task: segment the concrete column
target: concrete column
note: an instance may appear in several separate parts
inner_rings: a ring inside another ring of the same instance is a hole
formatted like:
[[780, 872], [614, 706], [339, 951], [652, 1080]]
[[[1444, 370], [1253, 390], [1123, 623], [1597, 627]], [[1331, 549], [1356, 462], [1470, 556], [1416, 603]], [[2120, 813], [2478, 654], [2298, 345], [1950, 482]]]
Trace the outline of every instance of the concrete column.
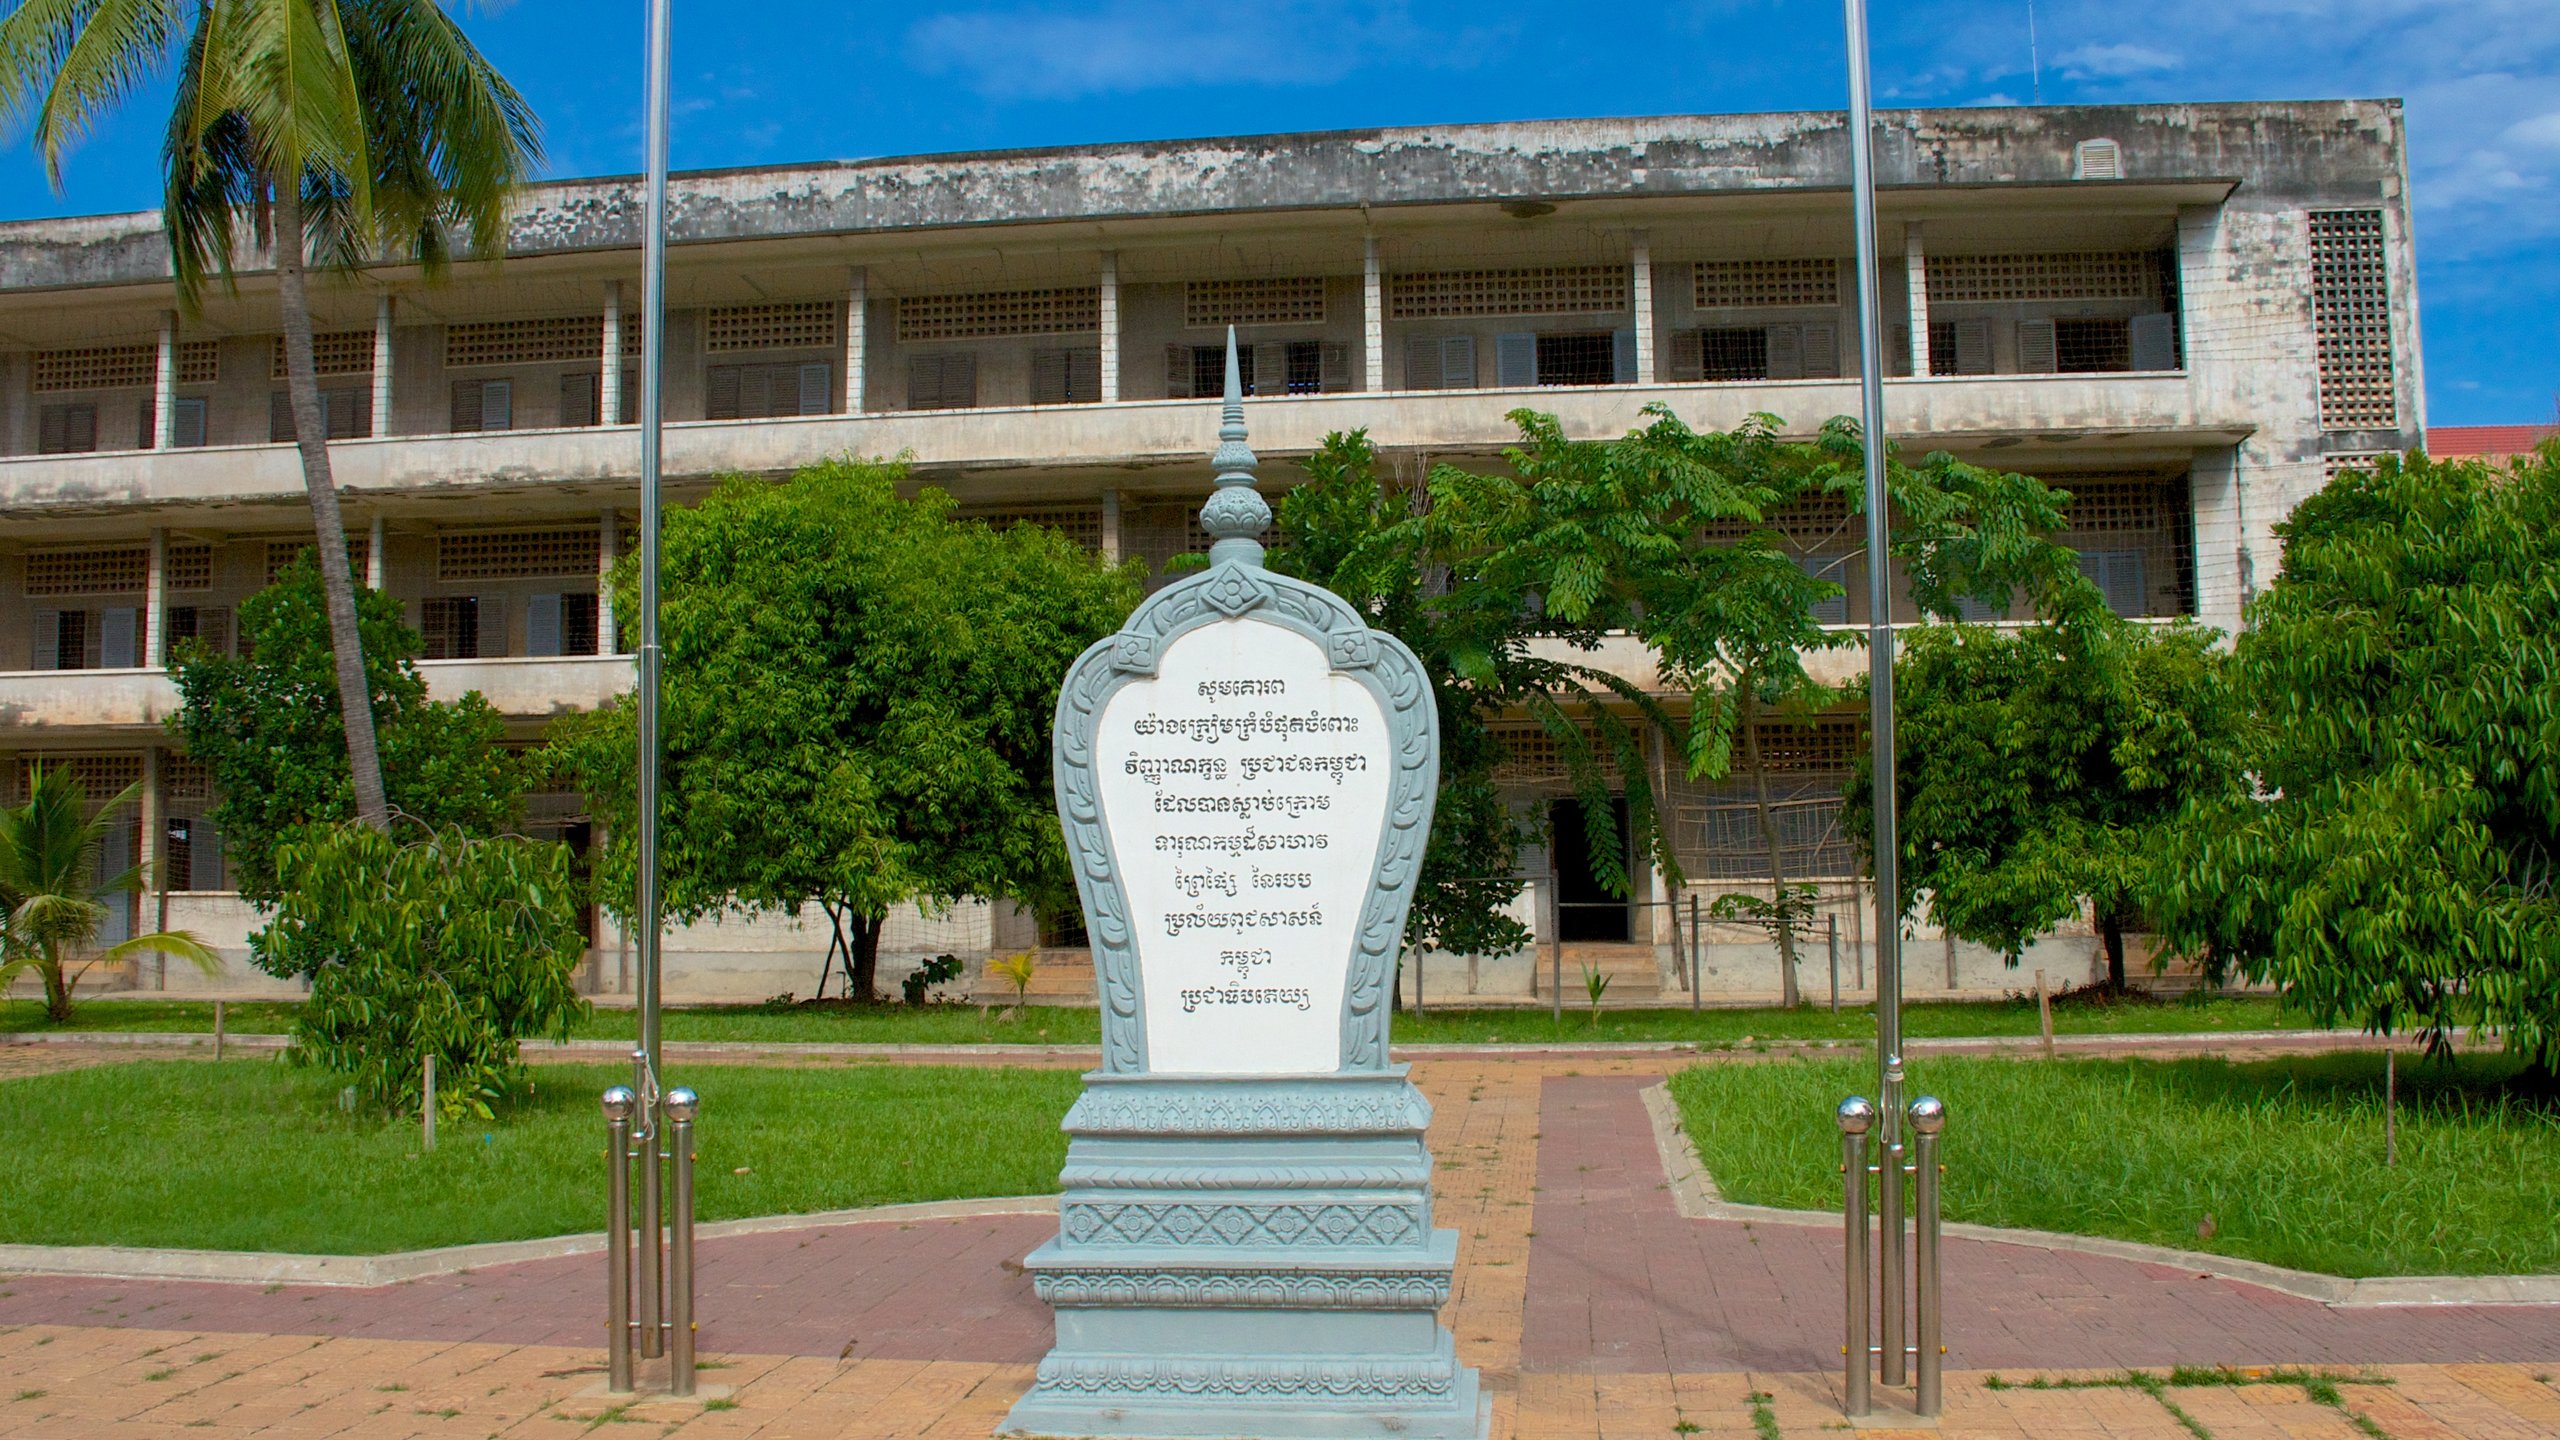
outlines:
[[1931, 374], [1926, 265], [1922, 222], [1914, 221], [1905, 225], [1905, 261], [1909, 316], [1908, 320], [1910, 367], [1912, 376], [1924, 378]]
[[1101, 493], [1100, 550], [1106, 563], [1116, 565], [1122, 560], [1121, 530], [1121, 492], [1115, 487], [1106, 487]]
[[620, 654], [617, 642], [612, 592], [609, 582], [611, 572], [618, 561], [619, 529], [617, 509], [607, 508], [600, 518], [598, 592], [598, 647], [601, 654]]
[[1648, 232], [1639, 229], [1631, 234], [1631, 269], [1636, 383], [1649, 385], [1656, 379], [1655, 350], [1656, 323], [1653, 278]]
[[1100, 397], [1103, 402], [1116, 402], [1120, 397], [1121, 334], [1117, 256], [1115, 252], [1104, 252], [1100, 258], [1099, 297]]
[[[166, 900], [170, 878], [160, 872], [165, 845], [165, 825], [162, 801], [162, 748], [154, 745], [144, 748], [142, 781], [138, 804], [139, 841], [136, 858], [146, 881], [146, 893], [153, 901], [153, 912], [137, 917], [135, 933], [166, 929]], [[154, 989], [165, 989], [166, 955], [155, 955], [153, 962]], [[144, 897], [136, 896], [133, 903], [139, 903]]]
[[1373, 392], [1384, 388], [1383, 289], [1378, 242], [1374, 236], [1364, 238], [1363, 305], [1363, 390]]
[[368, 544], [365, 582], [369, 589], [384, 590], [387, 571], [385, 520], [379, 512], [371, 517]]
[[[863, 413], [865, 409], [867, 345], [867, 269], [854, 266], [849, 276], [844, 333], [844, 409], [847, 414]], [[1105, 366], [1111, 364], [1106, 351]]]
[[618, 424], [623, 413], [621, 356], [623, 344], [623, 282], [616, 280], [607, 283], [600, 342], [599, 398], [597, 422], [600, 426]]
[[392, 434], [391, 422], [394, 399], [393, 373], [393, 346], [394, 300], [389, 292], [378, 295], [374, 332], [370, 435], [375, 438], [386, 438]]
[[143, 665], [148, 668], [160, 668], [166, 665], [166, 581], [165, 574], [167, 543], [165, 528], [155, 527], [150, 531], [143, 624]]
[[163, 312], [158, 338], [155, 372], [155, 385], [151, 449], [168, 449], [174, 445], [174, 423], [177, 375], [177, 318], [174, 312]]

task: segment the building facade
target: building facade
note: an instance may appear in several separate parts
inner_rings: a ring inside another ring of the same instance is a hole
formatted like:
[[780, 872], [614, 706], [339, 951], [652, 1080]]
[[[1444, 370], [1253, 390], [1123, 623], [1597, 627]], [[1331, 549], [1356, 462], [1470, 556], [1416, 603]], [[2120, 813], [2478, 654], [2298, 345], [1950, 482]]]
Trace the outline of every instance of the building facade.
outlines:
[[[730, 473], [777, 475], [831, 455], [903, 455], [973, 515], [1056, 525], [1102, 553], [1151, 565], [1198, 548], [1222, 333], [1244, 339], [1254, 441], [1272, 485], [1329, 433], [1363, 427], [1404, 474], [1441, 461], [1498, 465], [1514, 407], [1536, 406], [1587, 438], [1623, 433], [1656, 403], [1705, 428], [1769, 411], [1799, 434], [1858, 407], [1848, 129], [1838, 113], [1459, 125], [688, 173], [672, 189], [664, 461], [672, 504]], [[2230, 626], [2278, 560], [2271, 527], [2343, 463], [2416, 444], [2424, 423], [2402, 113], [2394, 101], [1916, 111], [1878, 117], [1888, 422], [1898, 443], [2042, 477], [2074, 493], [2067, 542], [2119, 611]], [[175, 640], [234, 646], [233, 613], [309, 535], [267, 271], [179, 317], [156, 213], [0, 225], [0, 780], [19, 791], [30, 760], [74, 763], [95, 787], [145, 782], [123, 853], [157, 858], [166, 891], [142, 902], [238, 954], [254, 918], [227, 888], [205, 780], [161, 729], [177, 698], [163, 663]], [[486, 694], [521, 740], [633, 683], [600, 577], [627, 544], [637, 507], [640, 186], [621, 177], [531, 186], [516, 203], [503, 265], [464, 265], [439, 284], [395, 265], [320, 287], [313, 298], [327, 419], [357, 562], [426, 635], [431, 691]], [[1653, 882], [1613, 917], [1542, 844], [1524, 850], [1522, 914], [1542, 933], [1612, 950], [1630, 993], [1676, 986], [1689, 901], [1766, 875], [1731, 794], [1668, 783], [1689, 893]], [[1867, 978], [1854, 846], [1837, 828], [1837, 789], [1858, 733], [1847, 719], [1781, 736], [1789, 869], [1827, 881], [1852, 992]], [[759, 997], [814, 981], [827, 929], [788, 918], [695, 927], [668, 942], [670, 993]], [[893, 951], [978, 954], [1036, 943], [1034, 918], [967, 905], [897, 922]], [[1845, 516], [1784, 517], [1804, 564], [1847, 585], [1826, 622], [1865, 624], [1863, 556]], [[1429, 960], [1432, 996], [1522, 994], [1545, 952]], [[1565, 800], [1553, 755], [1524, 733], [1506, 778], [1532, 821]], [[1766, 948], [1727, 934], [1708, 954], [1707, 992], [1774, 989]], [[627, 988], [627, 944], [601, 921], [589, 987]], [[577, 796], [540, 796], [529, 823], [588, 843]], [[1948, 946], [1951, 987], [2019, 983]], [[157, 969], [125, 978], [144, 988], [208, 983]], [[2087, 960], [2085, 939], [2053, 952], [2066, 980]], [[1653, 682], [1631, 646], [1610, 663]]]

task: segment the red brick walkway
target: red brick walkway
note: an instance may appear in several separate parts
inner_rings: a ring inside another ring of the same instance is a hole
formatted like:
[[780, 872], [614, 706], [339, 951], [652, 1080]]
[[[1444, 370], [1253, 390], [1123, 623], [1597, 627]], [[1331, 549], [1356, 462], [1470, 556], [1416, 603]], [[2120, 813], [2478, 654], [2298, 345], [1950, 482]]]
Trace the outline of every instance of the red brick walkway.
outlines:
[[[1653, 1076], [1549, 1077], [1542, 1096], [1537, 1200], [1522, 1356], [1523, 1369], [1630, 1373], [1821, 1370], [1838, 1365], [1842, 1247], [1834, 1229], [1682, 1219], [1666, 1187], [1640, 1092]], [[2340, 1309], [2174, 1268], [1952, 1238], [1945, 1242], [1947, 1364], [1953, 1369], [2103, 1369], [2162, 1365], [2431, 1363], [2560, 1360], [2560, 1306], [2446, 1306]]]

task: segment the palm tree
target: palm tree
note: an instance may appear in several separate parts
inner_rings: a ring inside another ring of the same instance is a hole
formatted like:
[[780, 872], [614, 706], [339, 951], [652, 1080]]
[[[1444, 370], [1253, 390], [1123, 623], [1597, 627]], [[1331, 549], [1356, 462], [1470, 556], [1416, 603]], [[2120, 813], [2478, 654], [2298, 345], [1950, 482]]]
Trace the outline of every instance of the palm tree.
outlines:
[[311, 264], [341, 271], [398, 257], [439, 275], [450, 262], [457, 228], [478, 254], [502, 248], [507, 195], [539, 161], [538, 125], [525, 101], [471, 44], [438, 0], [0, 0], [0, 113], [25, 124], [58, 189], [62, 152], [116, 106], [164, 72], [175, 71], [176, 89], [164, 147], [164, 221], [180, 306], [193, 313], [209, 277], [232, 280], [235, 238], [243, 230], [273, 252], [290, 402], [323, 575], [358, 820], [381, 828], [388, 815], [362, 658], [342, 516], [331, 470], [314, 363], [308, 273]]
[[142, 934], [99, 950], [95, 945], [113, 902], [119, 903], [147, 887], [146, 867], [135, 866], [109, 877], [98, 874], [108, 839], [140, 792], [137, 782], [92, 811], [85, 789], [69, 769], [35, 767], [29, 800], [25, 805], [0, 809], [0, 977], [0, 987], [31, 969], [43, 978], [47, 1016], [57, 1024], [71, 1019], [73, 990], [86, 971], [99, 963], [116, 964], [153, 952], [186, 958], [210, 975], [220, 970], [220, 957], [193, 935], [183, 931]]

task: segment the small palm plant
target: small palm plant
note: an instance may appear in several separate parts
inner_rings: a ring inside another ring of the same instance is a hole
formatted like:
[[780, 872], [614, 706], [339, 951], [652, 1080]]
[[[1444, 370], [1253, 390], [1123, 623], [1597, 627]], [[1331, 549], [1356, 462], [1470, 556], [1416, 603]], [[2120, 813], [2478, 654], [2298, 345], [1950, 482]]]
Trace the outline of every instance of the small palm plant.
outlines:
[[1011, 984], [1015, 992], [1015, 1000], [1008, 1018], [1018, 1018], [1027, 1004], [1027, 990], [1036, 972], [1037, 965], [1034, 951], [1027, 949], [1017, 954], [989, 961], [989, 971]]
[[1601, 1003], [1612, 977], [1591, 964], [1585, 963], [1582, 967], [1582, 979], [1590, 1004], [1591, 1023], [1594, 1030], [1598, 1028]]
[[112, 876], [98, 873], [107, 840], [141, 789], [137, 782], [92, 811], [86, 791], [70, 770], [38, 766], [33, 769], [30, 799], [23, 806], [0, 808], [0, 924], [0, 987], [31, 969], [43, 979], [47, 1017], [56, 1024], [69, 1021], [76, 984], [95, 964], [118, 964], [147, 952], [180, 956], [210, 974], [220, 970], [220, 957], [189, 932], [158, 932], [141, 935], [101, 949], [95, 943], [109, 915], [108, 902], [139, 893], [148, 883], [145, 867], [137, 865]]

